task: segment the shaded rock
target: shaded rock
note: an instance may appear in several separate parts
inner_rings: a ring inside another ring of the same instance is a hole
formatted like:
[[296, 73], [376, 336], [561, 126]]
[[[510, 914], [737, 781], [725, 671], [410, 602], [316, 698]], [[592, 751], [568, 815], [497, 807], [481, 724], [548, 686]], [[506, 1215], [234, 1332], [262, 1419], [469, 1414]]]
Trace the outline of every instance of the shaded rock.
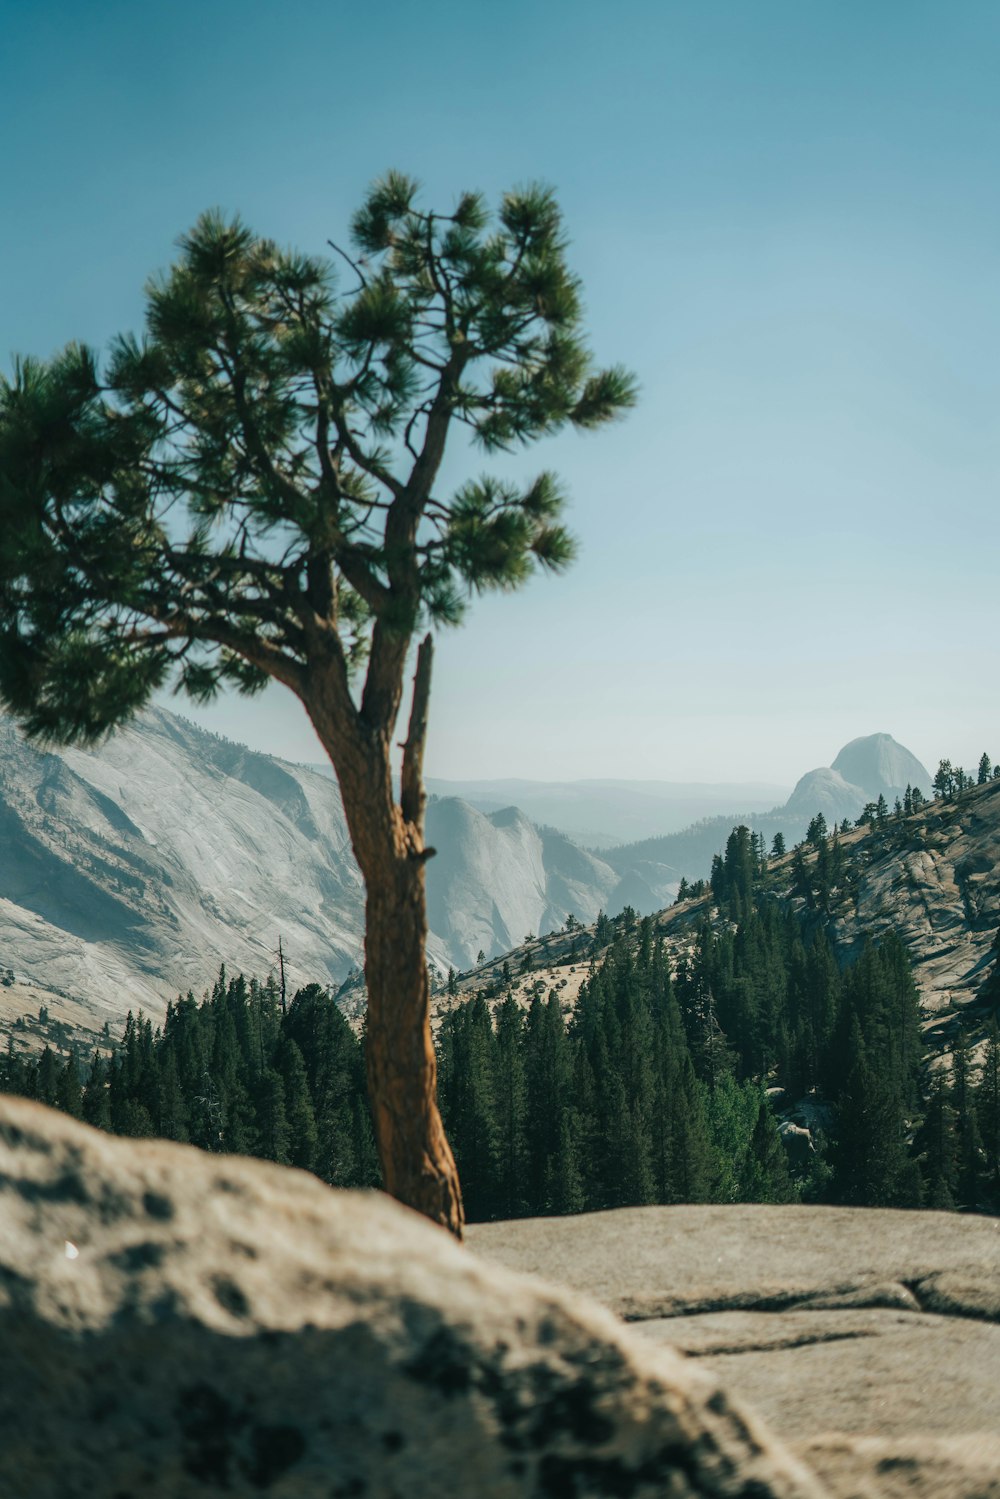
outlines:
[[868, 798], [863, 788], [849, 782], [836, 770], [820, 767], [806, 773], [797, 783], [784, 809], [786, 815], [808, 820], [821, 812], [831, 827], [840, 823], [845, 817], [853, 821], [860, 813]]
[[252, 1495], [419, 1499], [423, 1496], [644, 1496], [671, 1499], [804, 1499], [824, 1493], [821, 1485], [700, 1369], [636, 1339], [603, 1310], [570, 1293], [534, 1284], [481, 1261], [432, 1226], [382, 1196], [333, 1192], [305, 1173], [160, 1142], [116, 1140], [27, 1101], [0, 1098], [0, 1492], [49, 1499]]
[[810, 1129], [800, 1126], [789, 1120], [784, 1120], [778, 1127], [778, 1132], [791, 1163], [798, 1167], [806, 1167], [815, 1153], [815, 1146]]

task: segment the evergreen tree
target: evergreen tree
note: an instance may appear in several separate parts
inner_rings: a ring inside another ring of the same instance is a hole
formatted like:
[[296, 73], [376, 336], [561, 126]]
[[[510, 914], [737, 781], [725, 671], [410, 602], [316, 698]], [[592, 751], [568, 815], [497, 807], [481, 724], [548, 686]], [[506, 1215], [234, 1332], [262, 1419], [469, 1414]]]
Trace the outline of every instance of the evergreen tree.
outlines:
[[545, 1213], [555, 1211], [555, 1199], [572, 1176], [573, 1135], [562, 1128], [569, 1109], [570, 1054], [560, 1005], [554, 994], [544, 1004], [536, 993], [529, 1008], [525, 1032], [525, 1072], [527, 1088], [526, 1140], [528, 1165], [529, 1211]]
[[769, 1202], [778, 1203], [794, 1201], [797, 1195], [790, 1174], [785, 1150], [762, 1089], [756, 1118], [747, 1153], [744, 1192], [741, 1200], [752, 1202]]
[[466, 1214], [470, 1221], [483, 1221], [497, 1216], [497, 1186], [499, 1145], [495, 1095], [495, 1036], [483, 996], [477, 993], [469, 1002], [450, 1011], [442, 1025], [441, 1105], [462, 1179]]
[[283, 1038], [277, 1050], [277, 1065], [284, 1087], [284, 1099], [288, 1133], [288, 1160], [291, 1165], [311, 1171], [316, 1163], [318, 1136], [314, 1109], [309, 1090], [305, 1064], [299, 1046], [291, 1038]]
[[817, 848], [827, 837], [828, 829], [825, 817], [820, 811], [811, 820], [807, 829], [807, 841]]
[[[253, 1089], [256, 1119], [256, 1140], [251, 1143], [249, 1135], [241, 1153], [254, 1153], [279, 1164], [290, 1164], [290, 1132], [285, 1100], [285, 1088], [281, 1074], [269, 1065], [254, 1081]], [[231, 1133], [235, 1127], [231, 1121], [226, 1122]], [[238, 1128], [244, 1128], [242, 1120]]]
[[83, 1118], [83, 1105], [82, 1088], [77, 1060], [74, 1054], [70, 1052], [58, 1076], [55, 1101], [58, 1108], [76, 1118]]
[[34, 1096], [41, 1102], [50, 1106], [57, 1106], [58, 1094], [59, 1067], [57, 1056], [46, 1043], [38, 1062]]
[[570, 561], [573, 544], [559, 521], [563, 496], [553, 475], [518, 484], [487, 476], [448, 494], [439, 477], [449, 438], [462, 426], [488, 453], [521, 447], [566, 427], [597, 428], [633, 404], [635, 382], [620, 368], [595, 371], [583, 338], [582, 302], [554, 195], [539, 187], [506, 194], [494, 219], [479, 194], [465, 193], [445, 215], [420, 208], [417, 183], [392, 172], [372, 189], [352, 223], [358, 286], [338, 294], [332, 266], [257, 237], [240, 222], [206, 213], [183, 240], [178, 264], [147, 288], [146, 337], [120, 337], [103, 369], [93, 351], [75, 343], [47, 363], [26, 358], [0, 386], [0, 470], [4, 477], [4, 533], [0, 559], [0, 695], [32, 735], [67, 742], [95, 740], [137, 711], [175, 670], [181, 687], [201, 702], [226, 685], [250, 693], [277, 679], [300, 698], [334, 767], [367, 897], [368, 1068], [386, 1184], [390, 1192], [461, 1234], [461, 1193], [436, 1109], [427, 976], [423, 759], [429, 708], [432, 635], [419, 646], [397, 801], [392, 759], [412, 646], [424, 624], [457, 624], [470, 592], [517, 587], [539, 566], [558, 570]]
[[111, 1131], [111, 1116], [108, 1086], [108, 1069], [101, 1055], [95, 1049], [82, 1097], [82, 1116], [85, 1122], [94, 1127]]
[[497, 1148], [497, 1204], [499, 1215], [504, 1218], [519, 1217], [526, 1209], [526, 1170], [527, 1154], [526, 1131], [526, 1082], [523, 1050], [524, 1040], [521, 1010], [513, 998], [508, 995], [499, 1005], [496, 1014], [496, 1046], [495, 1057]]
[[715, 1165], [712, 1195], [715, 1202], [732, 1203], [746, 1200], [746, 1192], [756, 1185], [751, 1160], [751, 1145], [758, 1119], [761, 1095], [760, 1085], [750, 1081], [741, 1084], [731, 1074], [722, 1077], [708, 1095], [707, 1108], [715, 1155]]
[[942, 759], [934, 776], [932, 784], [935, 793], [945, 799], [950, 799], [954, 789], [954, 775], [950, 759]]
[[839, 1129], [835, 1152], [834, 1188], [839, 1201], [862, 1206], [918, 1206], [920, 1197], [919, 1176], [910, 1160], [906, 1145], [906, 1121], [891, 1070], [883, 1068], [876, 1048], [870, 1058], [856, 1017], [851, 1026], [849, 1048], [852, 1064], [838, 1102]]
[[951, 1100], [954, 1111], [957, 1153], [956, 1202], [961, 1207], [974, 1210], [978, 1206], [983, 1172], [983, 1150], [976, 1110], [974, 1084], [968, 1040], [964, 1030], [959, 1028], [952, 1054], [952, 1077]]
[[955, 1209], [958, 1186], [958, 1149], [955, 1114], [943, 1074], [938, 1070], [933, 1077], [925, 1116], [915, 1142], [923, 1169], [924, 1185], [924, 1205], [930, 1209], [949, 1211]]
[[164, 1138], [182, 1142], [188, 1140], [187, 1122], [188, 1108], [181, 1083], [174, 1049], [163, 1045], [163, 1059], [160, 1066], [158, 1124], [158, 1133]]
[[984, 1149], [986, 1184], [994, 1210], [1000, 1209], [1000, 1030], [995, 1012], [987, 1028], [982, 1070], [975, 1097], [978, 1124]]

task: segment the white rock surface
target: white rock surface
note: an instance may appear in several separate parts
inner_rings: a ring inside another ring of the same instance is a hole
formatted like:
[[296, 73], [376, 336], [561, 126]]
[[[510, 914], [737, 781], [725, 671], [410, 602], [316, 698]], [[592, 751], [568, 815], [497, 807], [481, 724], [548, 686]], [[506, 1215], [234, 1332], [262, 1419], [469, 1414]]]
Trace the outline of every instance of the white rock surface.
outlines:
[[[0, 965], [14, 970], [19, 980], [82, 1001], [80, 1023], [95, 1029], [141, 1007], [159, 1018], [168, 999], [192, 986], [199, 994], [221, 964], [263, 977], [275, 966], [279, 936], [286, 954], [289, 984], [340, 983], [363, 956], [364, 889], [351, 849], [338, 790], [331, 777], [232, 745], [161, 709], [152, 709], [95, 749], [43, 754], [27, 745], [9, 719], [0, 719]], [[568, 912], [591, 921], [619, 884], [613, 870], [557, 834], [542, 833], [514, 809], [488, 816], [451, 799], [430, 806], [427, 833], [439, 856], [429, 863], [430, 959], [439, 971], [472, 966], [481, 947], [490, 955], [516, 945], [528, 931], [541, 932], [562, 924]]]
[[553, 1273], [574, 1288], [595, 1296], [628, 1320], [638, 1336], [679, 1350], [756, 1408], [843, 1499], [999, 1499], [1000, 1484], [1000, 1218], [816, 1206], [652, 1207], [565, 1218], [476, 1225], [468, 1233], [476, 1252], [510, 1269]]

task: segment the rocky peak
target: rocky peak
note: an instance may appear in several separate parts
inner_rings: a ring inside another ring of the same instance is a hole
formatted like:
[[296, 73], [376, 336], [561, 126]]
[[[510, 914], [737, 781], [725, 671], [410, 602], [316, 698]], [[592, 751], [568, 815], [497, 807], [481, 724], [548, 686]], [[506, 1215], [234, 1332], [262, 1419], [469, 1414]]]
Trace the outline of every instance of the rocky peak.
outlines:
[[880, 793], [890, 800], [903, 793], [907, 785], [920, 787], [925, 795], [930, 795], [932, 776], [915, 756], [888, 733], [877, 733], [852, 740], [840, 750], [830, 767], [847, 782], [861, 788], [870, 799], [876, 799]]

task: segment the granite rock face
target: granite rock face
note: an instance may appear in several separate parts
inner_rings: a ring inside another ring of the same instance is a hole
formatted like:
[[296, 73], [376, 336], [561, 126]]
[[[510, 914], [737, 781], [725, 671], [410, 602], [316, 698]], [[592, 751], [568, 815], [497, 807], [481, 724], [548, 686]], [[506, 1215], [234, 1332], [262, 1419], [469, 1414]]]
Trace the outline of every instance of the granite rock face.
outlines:
[[621, 1499], [817, 1499], [826, 1489], [701, 1369], [635, 1337], [603, 1309], [573, 1293], [539, 1285], [481, 1260], [424, 1221], [381, 1196], [332, 1192], [308, 1174], [164, 1143], [115, 1140], [23, 1099], [0, 1100], [0, 1493], [26, 1499], [177, 1499], [268, 1494], [278, 1499], [418, 1499], [448, 1495], [503, 1499], [614, 1495]]
[[603, 1301], [633, 1325], [633, 1332], [659, 1346], [668, 1344], [718, 1375], [725, 1387], [751, 1403], [842, 1499], [1000, 1499], [1000, 1219], [949, 1214], [821, 1207], [741, 1205], [653, 1207], [577, 1217], [477, 1225], [468, 1234], [476, 1252], [513, 1269], [559, 1274], [560, 1280]]
[[905, 943], [920, 994], [926, 1037], [933, 1050], [947, 1049], [959, 1016], [968, 1011], [968, 1020], [981, 1020], [985, 1014], [977, 996], [995, 955], [991, 945], [1000, 924], [1000, 779], [974, 789], [956, 801], [937, 801], [923, 813], [913, 849], [876, 856], [863, 872], [853, 913], [835, 916], [830, 928], [831, 939], [841, 955], [857, 955], [866, 940], [894, 929]]

